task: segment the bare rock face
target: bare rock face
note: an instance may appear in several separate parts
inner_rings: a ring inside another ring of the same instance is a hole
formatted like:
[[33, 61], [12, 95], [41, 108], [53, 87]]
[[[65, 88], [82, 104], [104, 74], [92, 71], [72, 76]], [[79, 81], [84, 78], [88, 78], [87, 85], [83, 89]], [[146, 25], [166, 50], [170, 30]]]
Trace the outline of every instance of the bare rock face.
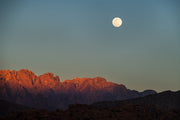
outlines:
[[94, 102], [100, 101], [111, 100], [120, 100], [134, 98], [156, 93], [157, 92], [151, 90], [147, 91], [145, 91], [141, 93], [137, 91], [127, 89], [124, 85], [110, 82], [107, 82], [106, 79], [100, 77], [90, 78], [75, 78], [72, 80], [65, 80], [64, 82], [60, 82], [60, 80], [58, 76], [54, 76], [54, 74], [52, 73], [46, 73], [37, 77], [32, 71], [24, 69], [23, 69], [18, 71], [2, 70], [0, 72], [0, 99], [5, 99], [9, 100], [13, 102], [20, 103], [31, 107], [53, 109], [60, 108], [64, 109], [68, 107], [69, 104], [77, 103], [90, 104]]

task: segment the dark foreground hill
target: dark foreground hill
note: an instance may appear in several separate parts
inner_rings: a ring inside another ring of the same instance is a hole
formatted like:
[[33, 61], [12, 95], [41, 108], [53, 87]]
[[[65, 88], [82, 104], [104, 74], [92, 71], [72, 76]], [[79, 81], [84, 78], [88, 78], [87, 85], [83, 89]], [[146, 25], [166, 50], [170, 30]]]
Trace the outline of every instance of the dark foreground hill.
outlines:
[[150, 95], [143, 97], [132, 99], [121, 101], [109, 101], [99, 102], [92, 104], [92, 106], [99, 107], [109, 107], [109, 106], [113, 107], [120, 106], [124, 104], [130, 104], [128, 103], [135, 104], [150, 104], [155, 106], [160, 109], [164, 111], [169, 110], [180, 110], [180, 91], [173, 92], [171, 91], [166, 91], [156, 94]]
[[9, 102], [5, 100], [0, 100], [0, 116], [8, 115], [8, 114], [14, 110], [18, 110], [21, 111], [29, 109], [29, 107], [22, 105], [10, 102]]
[[[15, 111], [3, 118], [0, 119], [5, 120], [180, 120], [180, 108], [176, 102], [179, 100], [180, 91], [174, 92], [167, 91], [158, 94], [146, 96], [146, 97], [128, 100], [123, 101], [105, 102], [101, 102], [90, 105], [80, 104], [75, 104], [69, 105], [69, 107], [67, 110], [63, 111], [59, 109], [56, 109], [56, 111], [49, 111], [46, 109], [30, 109], [23, 111]], [[161, 106], [163, 106], [170, 103], [171, 102], [172, 107], [168, 107], [168, 109], [163, 109], [166, 108]], [[161, 103], [160, 107], [157, 106], [157, 102], [154, 102], [158, 100], [159, 99]], [[168, 95], [169, 99], [165, 99], [163, 98], [167, 98]], [[177, 104], [177, 106], [173, 105]]]
[[68, 110], [64, 111], [58, 109], [55, 111], [49, 111], [45, 109], [31, 109], [21, 112], [23, 111], [15, 111], [13, 112], [8, 116], [0, 119], [5, 120], [179, 120], [180, 118], [180, 112], [178, 111], [162, 111], [159, 109], [151, 105], [145, 104], [136, 105], [134, 104], [124, 104], [120, 106], [122, 107], [110, 107], [110, 106], [106, 108], [96, 108], [91, 106], [85, 105], [80, 105], [70, 106]]
[[18, 71], [12, 70], [14, 71], [6, 70], [0, 70], [0, 99], [4, 99], [13, 102], [25, 105], [30, 107], [37, 108], [43, 108], [51, 110], [55, 110], [56, 108], [65, 109], [67, 108], [69, 104], [74, 104], [78, 103], [83, 104], [91, 104], [95, 102], [102, 101], [122, 100], [140, 97], [145, 96], [151, 94], [155, 94], [156, 92], [152, 90], [145, 90], [144, 92], [140, 92], [133, 90], [129, 90], [123, 85], [110, 82], [106, 81], [106, 79], [100, 77], [92, 78], [75, 78], [72, 80], [67, 80], [60, 82], [59, 76], [55, 76], [51, 73], [46, 73], [37, 77], [33, 72], [29, 70], [23, 69]]

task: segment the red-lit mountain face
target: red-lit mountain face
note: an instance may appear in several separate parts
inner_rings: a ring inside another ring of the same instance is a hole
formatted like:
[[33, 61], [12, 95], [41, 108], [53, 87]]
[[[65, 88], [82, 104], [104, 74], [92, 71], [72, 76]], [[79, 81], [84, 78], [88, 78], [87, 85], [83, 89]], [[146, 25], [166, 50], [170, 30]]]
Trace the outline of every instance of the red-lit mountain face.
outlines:
[[50, 109], [63, 108], [61, 109], [67, 108], [69, 104], [77, 103], [88, 104], [99, 101], [120, 100], [134, 98], [143, 96], [156, 93], [156, 92], [152, 90], [148, 90], [143, 92], [139, 92], [134, 90], [130, 90], [125, 87], [124, 85], [120, 84], [121, 85], [110, 82], [108, 82], [103, 78], [99, 77], [93, 78], [75, 78], [72, 80], [65, 80], [64, 82], [60, 82], [59, 76], [55, 76], [51, 73], [46, 73], [42, 75], [38, 76], [37, 76], [32, 72], [28, 70], [24, 69], [23, 69], [18, 71], [2, 70], [0, 72], [0, 98], [2, 99], [6, 99], [14, 102], [19, 103], [30, 106], [30, 107], [41, 108], [46, 108]]

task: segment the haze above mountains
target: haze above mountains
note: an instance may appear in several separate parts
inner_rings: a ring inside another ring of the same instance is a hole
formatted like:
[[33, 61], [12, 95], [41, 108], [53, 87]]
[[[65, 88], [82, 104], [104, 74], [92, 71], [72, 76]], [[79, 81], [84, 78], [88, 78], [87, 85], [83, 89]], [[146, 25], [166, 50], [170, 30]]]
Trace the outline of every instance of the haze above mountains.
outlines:
[[60, 80], [58, 76], [54, 76], [53, 73], [46, 73], [37, 77], [32, 71], [24, 69], [23, 69], [18, 71], [2, 70], [0, 72], [0, 98], [3, 99], [13, 102], [18, 103], [32, 107], [37, 108], [41, 108], [54, 109], [58, 108], [65, 109], [67, 108], [69, 104], [81, 103], [82, 104], [89, 104], [100, 101], [122, 100], [140, 97], [157, 93], [153, 90], [146, 90], [142, 92], [140, 92], [133, 90], [127, 89], [124, 85], [120, 84], [118, 84], [106, 81], [106, 79], [100, 77], [90, 78], [75, 78], [72, 80], [66, 80], [62, 82], [60, 82]]

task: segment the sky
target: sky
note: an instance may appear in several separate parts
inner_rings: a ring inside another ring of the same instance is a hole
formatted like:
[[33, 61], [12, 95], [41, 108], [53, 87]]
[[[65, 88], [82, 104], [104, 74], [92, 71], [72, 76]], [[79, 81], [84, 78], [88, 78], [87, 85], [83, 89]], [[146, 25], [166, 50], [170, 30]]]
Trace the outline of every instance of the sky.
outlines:
[[[25, 0], [9, 1], [0, 1], [0, 69], [8, 69], [13, 70], [28, 69], [32, 71], [38, 76], [47, 72], [51, 72], [59, 76], [61, 81], [68, 79], [72, 79], [75, 77], [89, 77], [93, 78], [98, 76], [106, 78], [109, 81], [120, 84], [124, 84], [127, 88], [142, 91], [146, 89], [153, 89], [157, 91], [172, 90], [179, 90], [180, 86], [180, 14], [177, 12], [180, 11], [180, 2], [177, 0], [151, 0], [147, 1], [143, 0], [80, 0], [77, 1], [71, 0]], [[123, 22], [121, 27], [117, 28], [113, 27], [112, 20], [115, 17], [120, 17]]]

